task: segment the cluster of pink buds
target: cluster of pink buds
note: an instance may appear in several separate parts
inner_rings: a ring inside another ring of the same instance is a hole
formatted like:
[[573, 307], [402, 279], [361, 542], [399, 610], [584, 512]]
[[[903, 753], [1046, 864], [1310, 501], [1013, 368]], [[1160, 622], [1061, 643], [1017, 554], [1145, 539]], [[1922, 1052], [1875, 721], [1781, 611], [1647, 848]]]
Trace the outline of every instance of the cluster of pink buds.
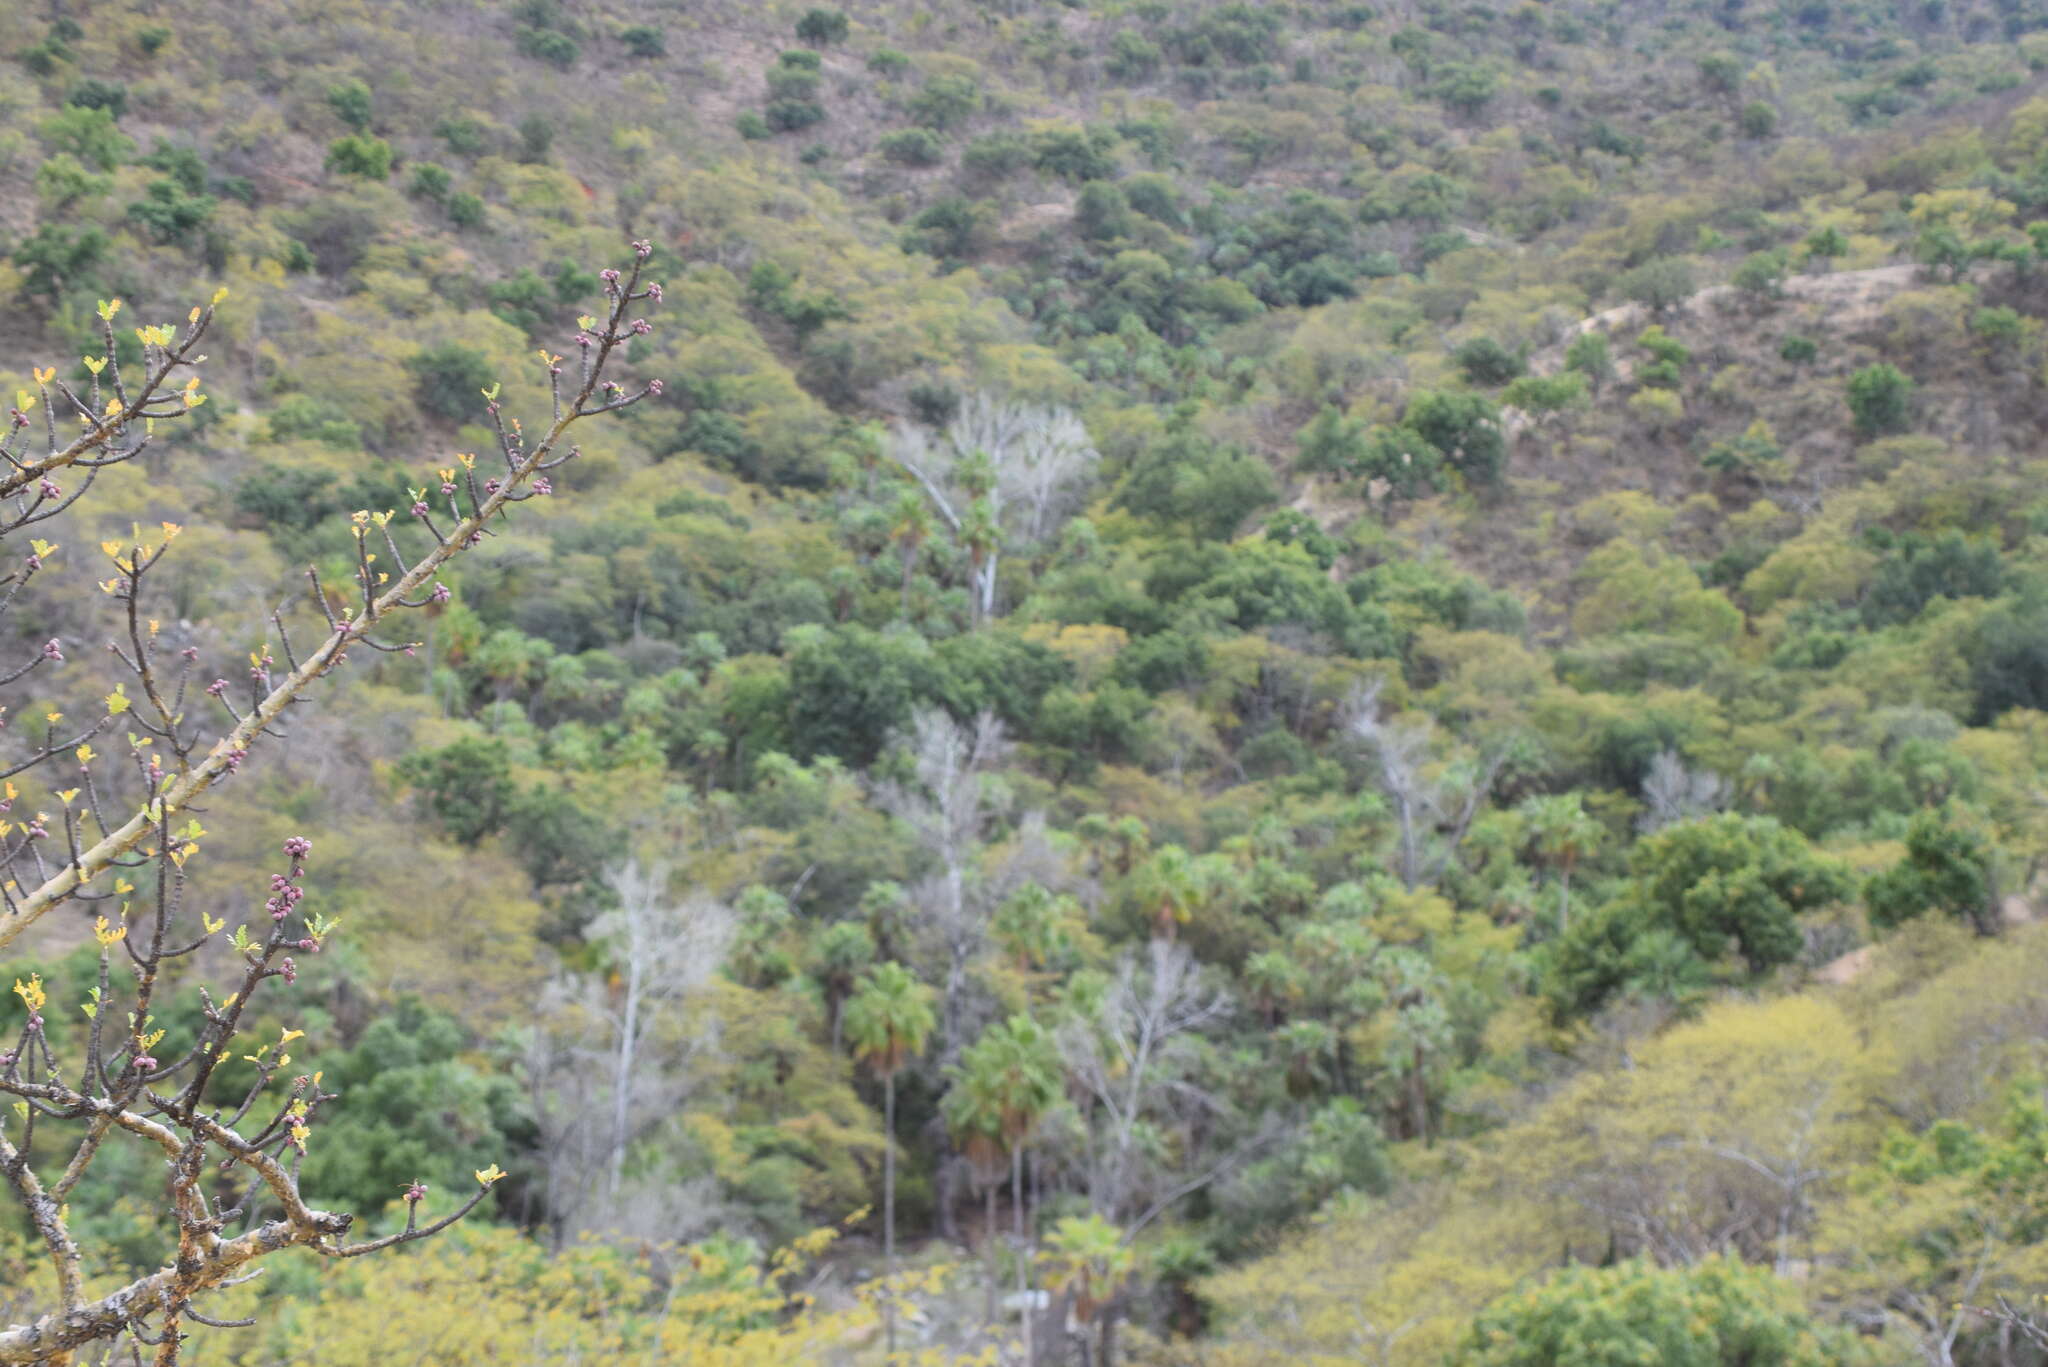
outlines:
[[223, 678], [217, 678], [206, 687], [205, 692], [210, 696], [218, 698], [223, 696], [229, 685], [227, 680]]
[[653, 303], [661, 304], [663, 293], [662, 287], [658, 282], [649, 284], [646, 292], [647, 296]]
[[42, 569], [42, 561], [40, 556], [32, 553], [25, 558], [25, 565], [26, 569], [32, 572]]
[[133, 1061], [133, 1066], [137, 1071], [146, 1072], [155, 1070], [158, 1066], [158, 1060], [146, 1054], [138, 1054]]
[[425, 1184], [415, 1179], [406, 1188], [402, 1198], [409, 1204], [416, 1204], [423, 1199], [429, 1189]]
[[634, 335], [641, 336], [649, 335], [652, 331], [652, 326], [645, 318], [634, 318], [629, 325], [630, 330]]
[[652, 254], [652, 246], [649, 240], [636, 240], [631, 244], [637, 260], [645, 261]]
[[60, 662], [64, 659], [59, 638], [52, 638], [42, 646], [41, 653], [43, 659]]
[[595, 339], [587, 332], [579, 332], [575, 338], [575, 343], [578, 347], [586, 350], [595, 345]]
[[281, 922], [304, 896], [304, 890], [284, 875], [273, 873], [271, 883], [272, 896], [264, 904], [274, 922]]
[[443, 583], [437, 581], [430, 595], [430, 602], [438, 605], [447, 603], [451, 596], [451, 590]]
[[501, 484], [498, 479], [493, 478], [486, 481], [484, 487], [487, 495], [494, 495], [499, 491]]
[[606, 268], [600, 272], [600, 277], [605, 285], [605, 292], [609, 295], [616, 294], [621, 275], [616, 269]]
[[662, 380], [657, 378], [649, 381], [647, 388], [649, 395], [655, 397], [659, 397], [663, 392], [664, 384]]
[[44, 824], [44, 817], [40, 813], [26, 824], [27, 834], [34, 839], [48, 839], [48, 832]]
[[45, 478], [40, 481], [39, 488], [39, 493], [42, 498], [48, 500], [53, 500], [61, 497], [62, 493], [61, 487], [51, 479]]
[[552, 494], [553, 490], [551, 480], [545, 475], [534, 476], [531, 482], [531, 488], [534, 495], [545, 496]]
[[224, 758], [227, 769], [231, 773], [238, 772], [240, 764], [247, 756], [247, 750], [238, 748], [228, 751]]
[[428, 504], [423, 500], [417, 500], [411, 506], [411, 515], [417, 518], [423, 518], [429, 515], [430, 510]]
[[288, 985], [296, 982], [297, 970], [294, 962], [289, 956], [281, 960], [280, 973]]
[[28, 425], [29, 421], [25, 412], [17, 407], [11, 407], [9, 411], [13, 427], [22, 428]]
[[453, 496], [457, 491], [457, 487], [455, 483], [451, 481], [444, 481], [441, 486], [441, 491], [444, 496]]
[[310, 853], [311, 843], [304, 837], [294, 835], [283, 842], [283, 852], [292, 860], [289, 873], [271, 875], [271, 896], [264, 905], [274, 922], [282, 922], [304, 896], [304, 891], [297, 881], [303, 876], [305, 857]]

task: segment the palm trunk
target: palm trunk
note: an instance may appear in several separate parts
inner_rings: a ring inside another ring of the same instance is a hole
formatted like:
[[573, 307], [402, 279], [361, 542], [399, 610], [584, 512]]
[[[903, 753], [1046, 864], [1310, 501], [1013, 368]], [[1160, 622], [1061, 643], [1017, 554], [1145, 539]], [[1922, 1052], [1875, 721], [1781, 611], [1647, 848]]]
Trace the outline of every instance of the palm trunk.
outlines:
[[1021, 1256], [1026, 1243], [1026, 1226], [1023, 1197], [1022, 1172], [1023, 1149], [1021, 1141], [1011, 1149], [1011, 1190], [1013, 1205], [1013, 1217], [1015, 1237]]
[[[885, 1281], [893, 1279], [895, 1268], [895, 1234], [894, 1211], [895, 1181], [895, 1103], [894, 1070], [885, 1075], [884, 1223]], [[886, 1350], [893, 1357], [895, 1349], [895, 1339], [892, 1304], [893, 1294], [884, 1287], [884, 1311]]]
[[985, 1186], [985, 1212], [983, 1237], [987, 1284], [985, 1311], [985, 1323], [993, 1327], [997, 1319], [998, 1266], [996, 1256], [996, 1195], [998, 1182], [992, 1177]]

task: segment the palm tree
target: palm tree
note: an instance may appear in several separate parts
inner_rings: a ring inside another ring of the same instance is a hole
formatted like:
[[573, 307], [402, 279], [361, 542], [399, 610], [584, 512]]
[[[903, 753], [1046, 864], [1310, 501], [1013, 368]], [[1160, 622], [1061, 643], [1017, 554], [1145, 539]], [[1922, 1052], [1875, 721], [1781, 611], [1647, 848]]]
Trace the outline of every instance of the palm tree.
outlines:
[[1079, 918], [1079, 905], [1071, 896], [1054, 894], [1039, 883], [1026, 883], [1003, 902], [992, 919], [990, 928], [998, 944], [1015, 959], [1021, 972], [1045, 964], [1065, 944], [1065, 924]]
[[1605, 829], [1584, 811], [1580, 794], [1530, 797], [1521, 804], [1521, 810], [1530, 827], [1532, 840], [1540, 857], [1557, 871], [1560, 891], [1559, 931], [1567, 929], [1569, 920], [1569, 889], [1572, 872], [1578, 860], [1596, 846]]
[[1002, 545], [1002, 531], [993, 506], [987, 497], [979, 497], [971, 504], [958, 530], [959, 540], [969, 556], [971, 620], [977, 625], [992, 611], [994, 602], [993, 572], [995, 555]]
[[1073, 1317], [1083, 1324], [1099, 1322], [1095, 1361], [1098, 1367], [1113, 1367], [1115, 1318], [1118, 1302], [1136, 1269], [1136, 1256], [1117, 1227], [1096, 1214], [1061, 1219], [1052, 1232], [1045, 1258], [1052, 1288], [1074, 1294]]
[[901, 598], [903, 615], [907, 619], [910, 613], [910, 595], [917, 555], [933, 530], [931, 513], [924, 497], [915, 490], [906, 490], [899, 497], [892, 511], [891, 539], [897, 544], [902, 564]]
[[861, 971], [873, 964], [876, 956], [876, 945], [872, 933], [864, 923], [849, 920], [836, 923], [819, 935], [814, 942], [815, 965], [813, 972], [823, 991], [831, 1024], [831, 1049], [835, 1056], [839, 1053], [843, 1036], [843, 1018], [845, 1005]]
[[1203, 890], [1201, 872], [1196, 859], [1179, 844], [1168, 844], [1159, 848], [1135, 873], [1136, 891], [1142, 905], [1150, 912], [1156, 934], [1167, 939], [1175, 938], [1178, 927], [1190, 919]]
[[967, 1156], [976, 1179], [982, 1186], [985, 1203], [983, 1234], [987, 1271], [986, 1322], [994, 1323], [997, 1275], [995, 1256], [995, 1200], [1003, 1169], [1002, 1112], [998, 1075], [991, 1069], [973, 1066], [973, 1049], [963, 1053], [964, 1064], [950, 1068], [951, 1084], [940, 1108], [954, 1141]]
[[1001, 1136], [1010, 1158], [1015, 1235], [1021, 1244], [1026, 1237], [1022, 1182], [1022, 1157], [1025, 1144], [1062, 1094], [1063, 1074], [1059, 1053], [1051, 1032], [1027, 1015], [1014, 1015], [1006, 1022], [992, 1025], [967, 1053], [969, 1068], [985, 1068], [994, 1075], [994, 1093], [1000, 1107]]
[[[844, 1014], [845, 1029], [859, 1058], [885, 1082], [884, 1204], [885, 1273], [892, 1278], [895, 1268], [895, 1075], [909, 1058], [922, 1052], [936, 1023], [931, 990], [897, 962], [886, 962], [864, 972]], [[894, 1350], [893, 1319], [885, 1311], [889, 1352]]]

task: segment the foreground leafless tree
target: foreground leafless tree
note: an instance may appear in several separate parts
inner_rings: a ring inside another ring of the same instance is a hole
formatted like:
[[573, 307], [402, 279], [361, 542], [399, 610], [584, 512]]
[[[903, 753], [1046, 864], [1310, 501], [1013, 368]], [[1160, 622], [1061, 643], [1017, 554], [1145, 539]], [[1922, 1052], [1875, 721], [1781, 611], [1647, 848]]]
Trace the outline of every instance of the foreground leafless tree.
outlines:
[[[299, 957], [319, 953], [336, 931], [306, 877], [313, 844], [301, 835], [286, 840], [257, 923], [230, 928], [188, 881], [206, 832], [194, 803], [249, 761], [316, 681], [362, 652], [411, 649], [382, 632], [405, 612], [446, 600], [439, 569], [491, 533], [511, 504], [552, 493], [549, 473], [578, 454], [564, 439], [574, 423], [660, 393], [659, 380], [630, 392], [604, 375], [617, 350], [650, 326], [632, 314], [662, 291], [640, 279], [651, 248], [638, 243], [629, 269], [604, 271], [603, 316], [580, 319], [573, 360], [546, 358], [553, 414], [531, 431], [501, 410], [498, 386], [481, 396], [498, 435], [495, 457], [459, 456], [422, 484], [410, 509], [354, 512], [354, 585], [332, 587], [307, 570], [315, 643], [295, 644], [284, 606], [269, 614], [275, 640], [251, 654], [245, 681], [203, 680], [197, 649], [169, 650], [149, 604], [179, 529], [171, 524], [100, 544], [111, 574], [99, 584], [120, 622], [108, 647], [121, 680], [94, 705], [32, 719], [8, 713], [1, 743], [0, 876], [0, 949], [61, 908], [76, 907], [99, 948], [96, 977], [82, 992], [22, 967], [13, 987], [20, 1023], [0, 1046], [0, 1179], [22, 1209], [51, 1267], [52, 1302], [25, 1322], [0, 1328], [0, 1364], [71, 1365], [87, 1353], [172, 1367], [192, 1326], [233, 1326], [203, 1309], [210, 1294], [256, 1275], [251, 1263], [288, 1247], [348, 1259], [428, 1236], [472, 1211], [502, 1174], [494, 1163], [477, 1171], [478, 1188], [442, 1218], [421, 1222], [426, 1189], [413, 1183], [402, 1230], [347, 1243], [354, 1216], [310, 1207], [299, 1192], [298, 1168], [331, 1101], [317, 1073], [290, 1072], [291, 1031], [268, 1043], [243, 1039], [252, 998], [297, 979]], [[0, 545], [11, 564], [0, 579], [0, 615], [12, 609], [62, 547], [24, 535], [75, 507], [105, 469], [141, 455], [163, 424], [203, 404], [198, 368], [218, 297], [177, 324], [142, 325], [140, 371], [125, 374], [115, 345], [119, 300], [100, 304], [102, 356], [84, 360], [90, 381], [77, 386], [42, 368], [14, 403], [0, 448]], [[69, 1221], [68, 1201], [94, 1179], [94, 1162], [117, 1144], [139, 1144], [159, 1154], [167, 1175], [165, 1265], [105, 1295], [86, 1294], [93, 1259]], [[66, 643], [51, 639], [0, 676], [14, 698], [55, 691]], [[201, 1012], [190, 1039], [175, 1039], [154, 1013], [178, 986], [197, 988]]]

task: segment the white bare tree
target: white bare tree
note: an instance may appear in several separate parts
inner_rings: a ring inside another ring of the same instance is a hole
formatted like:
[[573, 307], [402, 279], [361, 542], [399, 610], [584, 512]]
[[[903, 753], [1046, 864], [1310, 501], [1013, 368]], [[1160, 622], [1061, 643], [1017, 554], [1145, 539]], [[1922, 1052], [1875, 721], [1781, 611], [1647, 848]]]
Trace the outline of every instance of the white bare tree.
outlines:
[[1731, 789], [1726, 780], [1711, 772], [1689, 770], [1677, 753], [1668, 749], [1659, 753], [1652, 762], [1641, 788], [1645, 809], [1638, 821], [1639, 832], [1649, 834], [1668, 826], [1713, 814], [1726, 806]]
[[1026, 549], [1045, 543], [1084, 501], [1087, 479], [1100, 458], [1082, 422], [1068, 409], [1010, 401], [980, 392], [968, 398], [950, 423], [938, 434], [907, 423], [897, 425], [891, 445], [894, 458], [916, 479], [955, 538], [974, 542], [971, 590], [979, 621], [994, 613], [998, 568], [1004, 540]]
[[1241, 1150], [1205, 1167], [1194, 1149], [1200, 1122], [1222, 1108], [1198, 1083], [1202, 1031], [1224, 1023], [1234, 1007], [1226, 993], [1209, 988], [1193, 955], [1177, 942], [1154, 937], [1144, 950], [1127, 955], [1096, 1010], [1064, 1020], [1056, 1032], [1071, 1085], [1084, 1098], [1073, 1158], [1095, 1211], [1133, 1234], [1179, 1198], [1214, 1180], [1243, 1156]]
[[[974, 1027], [968, 1016], [971, 963], [985, 950], [994, 902], [981, 869], [984, 837], [995, 814], [989, 778], [1008, 749], [1001, 723], [987, 712], [963, 726], [938, 708], [918, 711], [898, 744], [909, 760], [910, 775], [878, 781], [873, 791], [878, 805], [904, 823], [934, 866], [931, 873], [911, 889], [920, 950], [942, 982], [934, 1063], [942, 1070], [957, 1063]], [[942, 1229], [951, 1229], [953, 1191], [960, 1173], [950, 1157], [940, 1166], [938, 1206]], [[935, 1133], [942, 1146], [949, 1143], [942, 1126]]]
[[1351, 730], [1372, 751], [1379, 787], [1391, 803], [1399, 832], [1399, 875], [1408, 889], [1440, 877], [1490, 790], [1508, 751], [1505, 745], [1497, 746], [1490, 754], [1464, 762], [1443, 763], [1435, 758], [1439, 728], [1426, 716], [1383, 716], [1379, 700], [1383, 682], [1375, 680], [1356, 693], [1350, 706]]
[[546, 1196], [558, 1236], [579, 1228], [645, 1223], [652, 1210], [625, 1186], [625, 1159], [633, 1144], [664, 1117], [674, 1114], [689, 1085], [694, 1063], [713, 1042], [711, 1022], [691, 1020], [686, 1005], [720, 968], [734, 933], [731, 909], [703, 895], [673, 896], [670, 867], [633, 860], [605, 875], [619, 905], [593, 922], [592, 937], [608, 952], [608, 976], [567, 975], [552, 982], [543, 994], [529, 1048], [528, 1077], [549, 1163]]

